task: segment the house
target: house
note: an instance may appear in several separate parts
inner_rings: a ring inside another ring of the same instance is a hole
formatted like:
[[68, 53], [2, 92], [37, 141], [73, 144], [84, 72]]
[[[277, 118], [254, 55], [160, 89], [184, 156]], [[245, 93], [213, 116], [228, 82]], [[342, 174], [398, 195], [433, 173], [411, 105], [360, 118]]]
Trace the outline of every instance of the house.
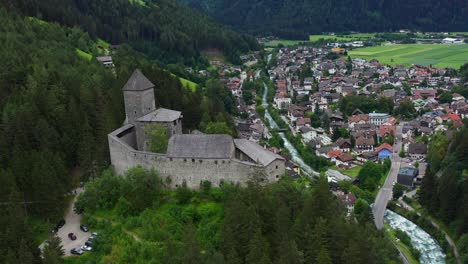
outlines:
[[355, 145], [354, 152], [359, 153], [367, 152], [369, 151], [373, 151], [375, 142], [373, 137], [368, 138], [363, 136], [359, 136], [361, 137], [357, 137], [355, 141]]
[[375, 152], [378, 156], [379, 161], [380, 160], [383, 160], [391, 157], [393, 153], [393, 148], [390, 144], [386, 143], [384, 143], [378, 147]]
[[275, 97], [274, 100], [275, 105], [277, 109], [283, 110], [288, 109], [291, 104], [292, 101], [291, 98], [281, 97]]
[[379, 129], [379, 135], [382, 139], [383, 138], [395, 135], [394, 134], [395, 128], [395, 126], [388, 124], [383, 124]]
[[98, 56], [100, 57], [96, 57], [97, 61], [106, 67], [111, 68], [115, 67], [114, 66], [113, 61], [111, 56]]
[[351, 163], [354, 159], [352, 155], [348, 153], [342, 153], [337, 157], [335, 158], [335, 162], [336, 166], [341, 167], [347, 167], [347, 168], [351, 166]]
[[304, 113], [305, 111], [303, 108], [293, 104], [291, 104], [288, 109], [288, 118], [292, 121], [290, 122], [294, 122], [299, 118], [300, 118], [304, 117]]
[[356, 202], [357, 199], [355, 195], [351, 193], [349, 193], [345, 194], [344, 192], [340, 191], [339, 191], [334, 194], [338, 197], [338, 198], [344, 205], [347, 209], [347, 216], [349, 217], [353, 211], [354, 210], [354, 206]]
[[373, 151], [367, 151], [369, 152], [364, 152], [358, 155], [356, 159], [360, 164], [364, 164], [368, 161], [377, 161], [377, 157]]
[[313, 129], [309, 127], [304, 127], [306, 126], [299, 128], [299, 131], [301, 134], [303, 141], [307, 143], [308, 142], [309, 142], [315, 138], [317, 137], [317, 132]]
[[427, 152], [428, 149], [426, 144], [422, 143], [411, 143], [410, 145], [409, 143], [408, 152], [409, 154], [412, 158], [417, 159], [423, 158], [426, 156]]
[[309, 118], [298, 118], [296, 121], [296, 129], [299, 129], [303, 127], [310, 127], [311, 121], [311, 119]]
[[335, 143], [334, 145], [335, 149], [339, 149], [345, 152], [349, 152], [351, 148], [351, 143], [350, 139], [347, 139], [339, 138]]
[[400, 169], [398, 174], [397, 177], [397, 182], [402, 185], [408, 188], [408, 189], [412, 189], [413, 188], [414, 180], [417, 177], [418, 173], [418, 169], [414, 167], [404, 167]]

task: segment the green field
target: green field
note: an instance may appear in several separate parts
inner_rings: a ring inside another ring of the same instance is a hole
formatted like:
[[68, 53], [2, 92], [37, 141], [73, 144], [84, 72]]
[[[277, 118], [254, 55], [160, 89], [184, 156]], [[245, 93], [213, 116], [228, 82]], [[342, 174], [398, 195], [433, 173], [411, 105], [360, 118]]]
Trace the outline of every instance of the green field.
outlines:
[[297, 45], [304, 42], [313, 42], [317, 41], [321, 39], [327, 40], [346, 41], [355, 41], [359, 40], [364, 41], [369, 39], [375, 36], [376, 33], [355, 33], [357, 34], [341, 35], [310, 35], [309, 37], [309, 41], [305, 40], [275, 40], [265, 43], [265, 46], [270, 47], [276, 47], [281, 44], [281, 45], [286, 46], [292, 46]]
[[265, 46], [268, 47], [277, 47], [278, 45], [289, 46], [300, 45], [298, 44], [305, 42], [309, 42], [305, 40], [273, 40], [275, 41], [270, 41], [265, 43]]
[[356, 178], [358, 175], [362, 167], [363, 166], [356, 166], [352, 168], [346, 170], [338, 168], [339, 167], [334, 166], [330, 168], [338, 171], [341, 172], [341, 173], [351, 177], [352, 178]]
[[366, 40], [367, 40], [375, 36], [376, 33], [355, 33], [357, 34], [341, 35], [312, 35], [309, 37], [310, 41], [317, 41], [321, 39], [329, 40], [346, 41]]
[[358, 58], [362, 58], [367, 60], [376, 59], [385, 64], [396, 65], [402, 64], [408, 66], [415, 64], [428, 66], [430, 65], [441, 68], [450, 67], [457, 69], [464, 64], [468, 62], [468, 45], [427, 44], [400, 44], [396, 45], [371, 47], [353, 50], [348, 53], [351, 57]]

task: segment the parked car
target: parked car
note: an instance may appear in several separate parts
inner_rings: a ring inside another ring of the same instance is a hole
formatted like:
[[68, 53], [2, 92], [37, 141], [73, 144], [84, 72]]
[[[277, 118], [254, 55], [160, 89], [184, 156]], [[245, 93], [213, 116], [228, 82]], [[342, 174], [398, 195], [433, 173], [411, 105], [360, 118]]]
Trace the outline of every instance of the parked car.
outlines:
[[86, 251], [91, 251], [92, 249], [92, 247], [84, 245], [82, 247], [81, 245], [81, 250]]
[[85, 225], [80, 225], [80, 229], [84, 232], [88, 232], [89, 230], [89, 228]]
[[68, 233], [68, 237], [72, 240], [76, 240], [77, 238], [75, 234], [73, 233]]
[[70, 253], [74, 255], [81, 255], [85, 252], [80, 248], [74, 248], [70, 250]]
[[92, 240], [88, 239], [85, 243], [85, 246], [92, 247]]
[[58, 230], [64, 226], [66, 222], [65, 221], [63, 218], [62, 220], [60, 220], [54, 228], [53, 230], [55, 233], [59, 231]]
[[98, 234], [97, 232], [93, 232], [91, 235], [91, 237], [95, 238], [96, 236], [97, 238]]

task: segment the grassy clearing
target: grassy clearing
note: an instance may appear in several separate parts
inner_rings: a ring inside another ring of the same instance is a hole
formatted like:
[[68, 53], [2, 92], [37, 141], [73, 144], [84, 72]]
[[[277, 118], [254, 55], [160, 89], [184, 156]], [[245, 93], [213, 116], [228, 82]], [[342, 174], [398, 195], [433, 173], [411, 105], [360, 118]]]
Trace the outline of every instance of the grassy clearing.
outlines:
[[142, 6], [146, 6], [146, 3], [142, 0], [130, 0], [128, 1], [132, 4], [136, 4]]
[[27, 17], [28, 20], [29, 18], [29, 20], [37, 23], [41, 25], [47, 25], [50, 23], [48, 22], [43, 20], [35, 17]]
[[273, 40], [275, 41], [266, 42], [265, 45], [267, 47], [276, 47], [280, 45], [287, 46], [293, 46], [298, 45], [305, 42], [309, 42], [310, 41], [302, 40]]
[[195, 91], [198, 85], [198, 84], [195, 83], [189, 80], [185, 79], [181, 77], [178, 77], [183, 86], [189, 89], [193, 92]]
[[183, 86], [188, 89], [192, 91], [193, 92], [195, 91], [198, 85], [198, 84], [194, 82], [178, 76], [176, 74], [172, 73], [170, 73], [172, 76], [178, 78]]
[[346, 41], [367, 40], [374, 37], [376, 33], [356, 33], [358, 34], [342, 35], [310, 35], [309, 37], [310, 41], [317, 41], [321, 39], [327, 40]]
[[397, 238], [396, 238], [394, 230], [387, 224], [384, 224], [385, 228], [385, 229], [391, 238], [395, 243], [398, 248], [408, 259], [411, 264], [419, 264], [419, 261], [415, 259], [413, 255], [411, 254], [410, 250], [405, 244], [400, 241], [397, 242]]
[[468, 45], [431, 44], [402, 44], [398, 45], [380, 46], [353, 50], [349, 52], [349, 55], [356, 58], [361, 58], [369, 60], [376, 59], [385, 64], [394, 65], [400, 65], [400, 64], [408, 66], [415, 64], [423, 65], [427, 66], [431, 65], [439, 68], [450, 67], [457, 69], [468, 61]]
[[77, 48], [76, 51], [78, 55], [79, 56], [89, 61], [91, 60], [93, 56], [90, 54], [84, 51]]
[[104, 47], [105, 49], [109, 49], [110, 47], [110, 43], [107, 42], [99, 38], [98, 37], [97, 44], [98, 45]]
[[358, 175], [362, 167], [363, 166], [356, 166], [352, 168], [346, 170], [338, 168], [339, 167], [334, 166], [330, 169], [336, 170], [344, 174], [353, 178], [356, 178]]

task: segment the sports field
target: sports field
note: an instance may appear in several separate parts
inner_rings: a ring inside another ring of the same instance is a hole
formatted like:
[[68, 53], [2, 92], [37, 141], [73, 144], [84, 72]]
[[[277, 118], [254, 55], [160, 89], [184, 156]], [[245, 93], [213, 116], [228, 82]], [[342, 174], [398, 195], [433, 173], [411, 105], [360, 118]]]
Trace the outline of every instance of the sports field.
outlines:
[[385, 64], [396, 65], [402, 64], [408, 66], [414, 64], [429, 66], [430, 65], [441, 68], [450, 67], [457, 69], [464, 64], [468, 62], [468, 45], [466, 44], [459, 45], [439, 44], [398, 44], [400, 45], [395, 45], [371, 47], [353, 50], [348, 52], [349, 55], [354, 58], [362, 58], [367, 60], [376, 59]]

